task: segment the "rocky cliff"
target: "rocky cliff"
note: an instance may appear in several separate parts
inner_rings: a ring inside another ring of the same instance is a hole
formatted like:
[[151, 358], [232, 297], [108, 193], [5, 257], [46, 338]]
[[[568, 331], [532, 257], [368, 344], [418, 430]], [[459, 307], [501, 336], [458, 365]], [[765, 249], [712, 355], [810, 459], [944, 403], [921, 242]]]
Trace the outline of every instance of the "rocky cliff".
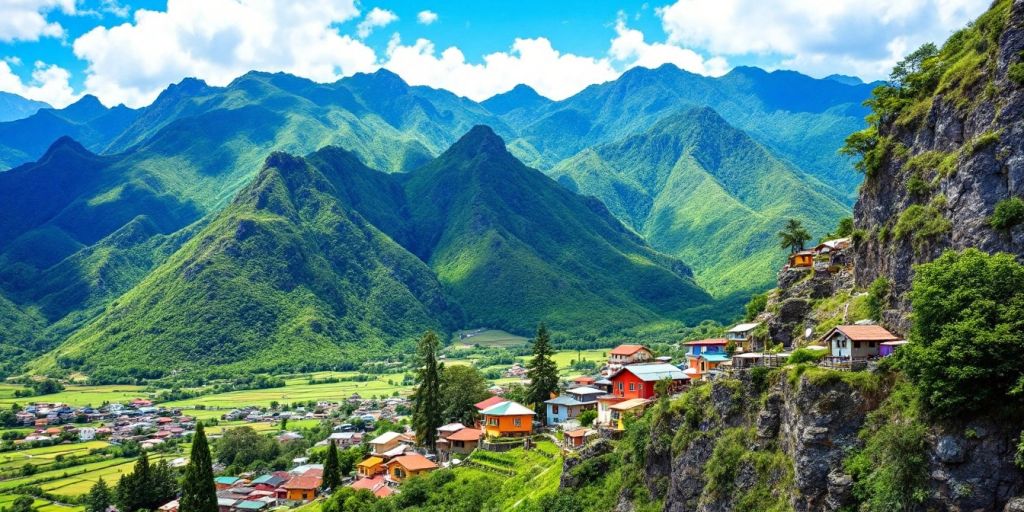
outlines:
[[[900, 82], [875, 94], [872, 127], [865, 132], [861, 166], [867, 175], [855, 208], [857, 286], [866, 286], [879, 277], [886, 277], [892, 285], [891, 303], [883, 322], [898, 332], [907, 332], [909, 308], [908, 295], [914, 264], [933, 260], [945, 250], [976, 247], [987, 252], [1003, 251], [1024, 255], [1024, 206], [1013, 199], [1024, 195], [1024, 66], [1021, 62], [1024, 45], [1024, 0], [997, 0], [989, 11], [972, 25], [953, 36], [941, 49], [907, 58], [908, 74], [897, 76]], [[998, 220], [994, 220], [997, 207], [1003, 209]]]

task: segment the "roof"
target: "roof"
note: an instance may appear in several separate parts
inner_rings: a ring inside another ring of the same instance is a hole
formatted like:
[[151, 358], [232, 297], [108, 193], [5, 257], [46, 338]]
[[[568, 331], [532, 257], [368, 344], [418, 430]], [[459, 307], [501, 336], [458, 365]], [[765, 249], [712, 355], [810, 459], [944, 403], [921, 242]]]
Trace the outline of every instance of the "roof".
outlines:
[[703, 359], [710, 362], [722, 362], [730, 360], [729, 356], [722, 354], [702, 354], [696, 357]]
[[357, 464], [357, 467], [373, 467], [379, 465], [385, 461], [379, 457], [371, 456]]
[[288, 480], [286, 478], [276, 475], [271, 474], [267, 474], [259, 477], [251, 482], [253, 485], [264, 484], [270, 485], [276, 487]]
[[493, 396], [475, 404], [476, 408], [481, 411], [490, 407], [497, 404], [508, 401], [508, 400], [499, 396]]
[[384, 480], [383, 475], [377, 475], [371, 478], [364, 477], [352, 483], [350, 487], [354, 489], [360, 489], [373, 490], [380, 485], [384, 485]]
[[885, 342], [881, 343], [881, 345], [888, 346], [901, 346], [910, 343], [908, 340], [896, 340], [898, 341], [893, 341]]
[[482, 434], [481, 430], [470, 428], [465, 428], [450, 435], [447, 439], [450, 441], [478, 441]]
[[573, 388], [567, 390], [567, 392], [575, 394], [582, 395], [596, 394], [598, 395], [607, 393], [605, 391], [586, 386], [581, 386]]
[[591, 435], [595, 433], [592, 429], [584, 428], [577, 429], [565, 432], [564, 435], [568, 437], [584, 437], [588, 435]]
[[612, 375], [613, 378], [627, 371], [633, 374], [642, 380], [646, 382], [658, 381], [667, 378], [675, 380], [689, 379], [689, 376], [684, 373], [677, 367], [670, 364], [660, 363], [648, 364], [630, 365], [622, 368]]
[[506, 416], [529, 415], [536, 415], [536, 413], [530, 409], [522, 405], [512, 401], [506, 401], [492, 406], [482, 411], [482, 414], [493, 416]]
[[728, 344], [728, 340], [724, 338], [714, 338], [710, 339], [706, 339], [687, 342], [683, 343], [683, 345], [689, 345], [687, 346], [698, 345], [724, 345]]
[[215, 477], [215, 482], [221, 484], [231, 485], [239, 481], [240, 479], [239, 477], [227, 476]]
[[384, 444], [389, 443], [400, 438], [401, 434], [394, 432], [386, 432], [370, 441], [370, 444]]
[[755, 328], [761, 324], [756, 322], [754, 323], [742, 323], [735, 326], [728, 330], [727, 332], [735, 333], [746, 332], [751, 330]]
[[586, 376], [580, 376], [573, 379], [574, 382], [588, 382], [592, 383], [596, 380], [595, 379], [594, 377]]
[[595, 384], [604, 385], [611, 385], [612, 383], [611, 381], [606, 378], [603, 378], [596, 381]]
[[234, 508], [242, 510], [260, 510], [268, 506], [267, 502], [260, 501], [244, 500], [239, 502], [234, 505]]
[[836, 331], [840, 332], [853, 341], [896, 341], [901, 338], [893, 334], [880, 325], [842, 325], [834, 328], [827, 333], [822, 339], [823, 340], [831, 338]]
[[650, 400], [641, 398], [633, 398], [610, 406], [611, 409], [622, 411], [626, 411], [649, 404]]
[[415, 471], [431, 469], [435, 469], [438, 467], [436, 464], [420, 454], [414, 453], [397, 457], [387, 464], [398, 464], [411, 471]]
[[613, 355], [629, 356], [641, 350], [650, 351], [646, 347], [642, 345], [628, 344], [623, 344], [613, 349], [610, 353]]
[[387, 497], [393, 495], [396, 491], [388, 485], [383, 485], [378, 487], [373, 491], [374, 495], [381, 498]]
[[456, 432], [466, 427], [461, 423], [455, 422], [457, 423], [453, 423], [447, 424], [437, 428], [438, 431], [445, 432]]
[[543, 403], [554, 405], [575, 406], [584, 405], [587, 403], [594, 403], [592, 402], [582, 402], [573, 398], [569, 396], [563, 395], [558, 395], [560, 396], [548, 400]]
[[293, 489], [302, 490], [315, 489], [319, 488], [322, 482], [322, 478], [317, 476], [307, 476], [303, 475], [294, 477], [281, 486], [285, 489]]

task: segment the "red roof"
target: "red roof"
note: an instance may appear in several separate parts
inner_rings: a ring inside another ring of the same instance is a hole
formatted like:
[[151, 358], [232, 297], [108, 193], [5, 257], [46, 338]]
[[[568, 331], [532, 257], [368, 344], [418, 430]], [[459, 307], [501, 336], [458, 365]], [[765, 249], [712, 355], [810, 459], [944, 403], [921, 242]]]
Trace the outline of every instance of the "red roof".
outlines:
[[[891, 333], [883, 327], [878, 325], [846, 325], [834, 328], [834, 331], [842, 332], [846, 336], [853, 341], [892, 341], [899, 340], [899, 337]], [[824, 337], [831, 338], [832, 331]]]
[[464, 428], [450, 435], [447, 439], [450, 441], [478, 441], [482, 435], [482, 431], [480, 430], [469, 428]]
[[373, 492], [377, 497], [382, 498], [390, 496], [394, 494], [395, 490], [390, 487], [385, 485], [379, 487], [375, 490]]
[[281, 488], [288, 489], [305, 490], [316, 489], [320, 487], [322, 482], [321, 478], [317, 476], [307, 476], [303, 475], [294, 477], [284, 484]]
[[498, 404], [507, 401], [507, 399], [497, 396], [492, 396], [492, 397], [477, 403], [475, 405], [476, 408], [481, 411], [490, 407]]
[[615, 355], [628, 356], [634, 354], [640, 350], [644, 350], [649, 351], [645, 346], [642, 345], [624, 344], [617, 347], [611, 351], [611, 355]]
[[711, 339], [707, 339], [685, 342], [684, 345], [726, 345], [728, 342], [728, 340], [721, 338], [715, 338]]
[[397, 457], [388, 463], [389, 464], [397, 463], [409, 471], [416, 471], [421, 470], [434, 469], [438, 467], [435, 463], [423, 456], [415, 453]]
[[375, 487], [384, 483], [383, 475], [377, 475], [371, 478], [364, 477], [358, 480], [351, 484], [352, 489], [366, 489], [372, 491]]
[[570, 437], [585, 437], [591, 429], [584, 428], [580, 428], [567, 432], [565, 432], [565, 436]]

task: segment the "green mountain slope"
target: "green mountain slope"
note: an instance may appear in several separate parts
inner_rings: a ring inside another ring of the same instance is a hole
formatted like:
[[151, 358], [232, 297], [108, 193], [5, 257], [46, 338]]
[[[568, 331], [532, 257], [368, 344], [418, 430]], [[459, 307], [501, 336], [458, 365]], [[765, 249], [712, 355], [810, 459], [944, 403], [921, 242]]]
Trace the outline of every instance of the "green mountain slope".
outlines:
[[699, 283], [717, 296], [747, 292], [770, 285], [783, 257], [774, 235], [788, 218], [801, 218], [814, 233], [824, 233], [849, 210], [828, 189], [777, 157], [742, 131], [732, 127], [710, 108], [694, 108], [662, 119], [647, 131], [586, 150], [558, 165], [551, 175], [568, 188], [600, 198], [613, 213], [644, 236], [654, 248], [682, 259], [692, 266]]
[[407, 175], [405, 186], [417, 238], [411, 250], [434, 267], [439, 279], [474, 322], [524, 333], [541, 318], [559, 330], [608, 334], [629, 327], [672, 319], [697, 320], [686, 311], [710, 303], [710, 298], [694, 284], [685, 265], [650, 249], [640, 238], [625, 228], [596, 200], [580, 197], [559, 186], [538, 171], [525, 167], [506, 150], [503, 142], [489, 127], [476, 127], [432, 163]]
[[24, 311], [0, 293], [0, 376], [7, 375], [16, 371], [20, 366], [39, 353], [41, 349], [36, 342], [38, 334], [44, 326], [44, 322], [37, 315]]
[[459, 310], [448, 303], [439, 284], [425, 264], [399, 246], [346, 204], [340, 191], [357, 183], [340, 169], [328, 177], [299, 158], [275, 152], [257, 176], [223, 212], [135, 288], [114, 302], [98, 319], [71, 336], [70, 340], [43, 361], [43, 365], [61, 364], [91, 371], [99, 368], [138, 369], [153, 372], [213, 365], [264, 372], [283, 366], [295, 368], [336, 367], [343, 362], [394, 354], [396, 345], [408, 346], [426, 328], [445, 330], [453, 326]]

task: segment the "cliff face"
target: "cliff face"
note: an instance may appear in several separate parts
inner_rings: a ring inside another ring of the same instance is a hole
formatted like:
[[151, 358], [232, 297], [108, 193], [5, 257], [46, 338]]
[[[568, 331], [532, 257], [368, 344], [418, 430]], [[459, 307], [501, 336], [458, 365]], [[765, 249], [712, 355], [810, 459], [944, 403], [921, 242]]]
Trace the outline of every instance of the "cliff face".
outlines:
[[[921, 100], [898, 116], [882, 116], [876, 130], [889, 144], [877, 167], [867, 176], [854, 210], [855, 223], [860, 233], [856, 246], [856, 285], [864, 287], [880, 276], [888, 278], [892, 286], [891, 306], [883, 322], [900, 332], [907, 332], [909, 307], [906, 294], [910, 286], [914, 264], [930, 261], [946, 250], [976, 247], [984, 251], [1024, 254], [1024, 224], [994, 230], [989, 221], [998, 203], [1024, 194], [1024, 88], [1021, 63], [1024, 46], [1024, 0], [999, 0], [979, 22], [960, 35], [962, 39], [973, 38], [977, 61], [966, 71], [952, 67], [966, 65], [964, 59], [949, 67], [964, 76], [951, 87], [939, 87], [935, 94]], [[957, 43], [955, 35], [946, 46]]]

